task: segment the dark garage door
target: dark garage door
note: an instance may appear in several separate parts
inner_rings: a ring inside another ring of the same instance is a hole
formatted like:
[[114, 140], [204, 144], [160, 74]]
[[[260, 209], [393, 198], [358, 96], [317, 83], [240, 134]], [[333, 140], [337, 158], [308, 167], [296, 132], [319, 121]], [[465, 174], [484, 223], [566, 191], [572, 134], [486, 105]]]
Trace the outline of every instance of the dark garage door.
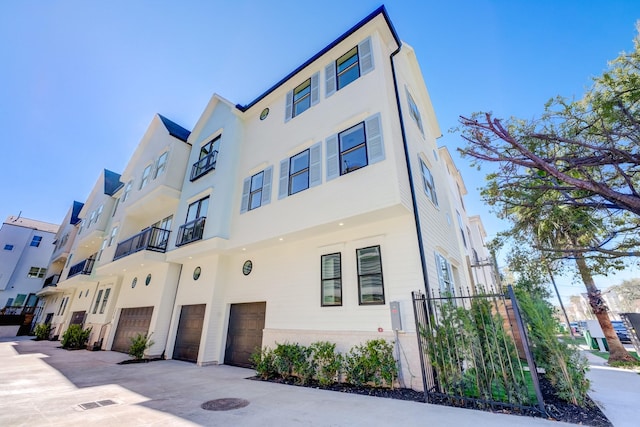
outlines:
[[197, 362], [198, 353], [202, 331], [206, 305], [200, 304], [198, 305], [190, 305], [182, 306], [173, 354], [173, 359], [188, 361], [193, 362]]
[[144, 334], [148, 333], [150, 323], [154, 306], [149, 307], [124, 308], [121, 312], [112, 348], [113, 351], [128, 353], [131, 343], [131, 338], [135, 337], [138, 333]]
[[260, 349], [262, 345], [262, 335], [265, 323], [266, 302], [252, 303], [232, 304], [230, 310], [229, 324], [224, 363], [226, 364], [244, 367], [251, 367], [250, 356], [256, 349]]
[[70, 324], [71, 325], [78, 324], [76, 325], [81, 325], [84, 323], [85, 315], [86, 311], [76, 311], [78, 312], [73, 312], [71, 317]]

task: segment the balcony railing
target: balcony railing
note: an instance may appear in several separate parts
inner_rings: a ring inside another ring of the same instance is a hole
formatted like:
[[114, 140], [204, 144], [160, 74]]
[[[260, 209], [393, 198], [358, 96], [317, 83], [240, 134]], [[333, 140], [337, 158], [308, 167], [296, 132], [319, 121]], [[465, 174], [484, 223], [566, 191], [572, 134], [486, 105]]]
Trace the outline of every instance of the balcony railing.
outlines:
[[114, 261], [118, 259], [143, 250], [147, 250], [157, 252], [164, 252], [166, 251], [170, 230], [167, 230], [156, 227], [151, 227], [144, 230], [140, 233], [118, 244], [114, 256]]
[[55, 274], [46, 278], [43, 284], [43, 288], [50, 286], [54, 286], [58, 283], [60, 276], [59, 274]]
[[181, 226], [178, 231], [178, 236], [176, 242], [176, 246], [181, 246], [202, 239], [205, 223], [206, 217], [200, 217]]
[[190, 179], [190, 181], [193, 181], [207, 173], [215, 168], [216, 164], [218, 151], [216, 150], [201, 159], [193, 164]]
[[93, 268], [95, 262], [95, 258], [93, 257], [88, 258], [72, 266], [69, 270], [67, 278], [70, 278], [79, 274], [90, 275]]

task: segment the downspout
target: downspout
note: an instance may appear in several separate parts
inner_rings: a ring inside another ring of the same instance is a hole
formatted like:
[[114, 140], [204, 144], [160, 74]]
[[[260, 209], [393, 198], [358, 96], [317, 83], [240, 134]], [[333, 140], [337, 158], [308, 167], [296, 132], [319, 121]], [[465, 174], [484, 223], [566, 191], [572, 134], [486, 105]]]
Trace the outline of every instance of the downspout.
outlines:
[[[398, 47], [390, 56], [390, 60], [397, 107], [406, 163], [412, 202], [416, 231], [418, 242], [418, 248], [421, 262], [424, 285], [427, 298], [430, 296], [430, 289], [428, 277], [426, 259], [421, 229], [421, 225], [415, 189], [413, 179], [411, 164], [401, 106], [394, 63], [394, 56], [399, 53], [402, 47], [402, 42], [398, 39]], [[431, 308], [429, 303], [427, 308], [429, 315], [431, 312]]]

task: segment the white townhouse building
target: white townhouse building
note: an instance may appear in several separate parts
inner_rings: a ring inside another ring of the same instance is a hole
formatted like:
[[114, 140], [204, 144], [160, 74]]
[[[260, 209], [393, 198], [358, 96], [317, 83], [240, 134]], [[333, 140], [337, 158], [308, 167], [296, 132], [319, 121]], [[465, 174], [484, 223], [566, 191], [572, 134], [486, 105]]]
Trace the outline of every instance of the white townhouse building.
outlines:
[[[103, 175], [80, 212], [81, 225], [56, 291], [53, 320], [61, 334], [68, 324], [79, 321], [93, 328], [91, 341], [106, 349], [127, 352], [132, 335], [149, 333], [154, 343], [147, 354], [198, 363], [249, 366], [249, 355], [258, 348], [288, 341], [308, 344], [322, 339], [336, 343], [341, 352], [375, 337], [397, 341], [404, 355], [400, 361], [407, 387], [422, 388], [411, 292], [418, 290], [438, 296], [475, 283], [468, 258], [483, 245], [481, 222], [469, 219], [463, 206], [464, 184], [448, 152], [437, 147], [436, 140], [441, 134], [413, 48], [400, 40], [382, 6], [248, 104], [238, 106], [215, 93], [191, 132], [160, 116], [156, 116], [122, 174]], [[83, 275], [70, 276], [68, 270], [76, 265]]]

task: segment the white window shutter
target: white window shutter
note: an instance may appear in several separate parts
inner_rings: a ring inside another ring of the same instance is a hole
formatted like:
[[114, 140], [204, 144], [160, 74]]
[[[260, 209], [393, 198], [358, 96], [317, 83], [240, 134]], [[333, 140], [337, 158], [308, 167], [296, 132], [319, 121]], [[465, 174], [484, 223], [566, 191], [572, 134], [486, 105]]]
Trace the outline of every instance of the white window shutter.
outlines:
[[309, 187], [313, 187], [322, 184], [321, 159], [321, 143], [319, 142], [310, 147], [309, 162]]
[[278, 199], [282, 199], [288, 196], [289, 186], [289, 158], [281, 160], [280, 164], [279, 187]]
[[311, 99], [310, 103], [312, 107], [313, 106], [319, 102], [319, 72], [315, 72], [311, 77], [311, 85], [310, 91], [311, 91], [310, 95]]
[[249, 198], [250, 188], [251, 182], [251, 178], [249, 177], [250, 178], [245, 178], [243, 182], [243, 186], [241, 202], [241, 206], [240, 213], [244, 213], [248, 210]]
[[271, 197], [272, 178], [273, 166], [270, 166], [264, 170], [261, 206], [263, 206], [270, 203]]
[[369, 164], [380, 162], [385, 158], [384, 148], [381, 125], [381, 118], [379, 113], [369, 117], [365, 121], [366, 139], [368, 158]]
[[336, 90], [336, 73], [335, 62], [333, 61], [325, 67], [325, 80], [326, 84], [325, 97], [328, 97], [333, 94]]
[[372, 50], [371, 38], [367, 37], [366, 39], [361, 42], [358, 46], [358, 51], [360, 71], [360, 76], [364, 75], [368, 73], [374, 69], [373, 55]]
[[293, 90], [290, 90], [292, 91], [287, 92], [286, 97], [285, 118], [285, 122], [287, 122], [292, 118], [293, 114]]
[[325, 143], [326, 145], [326, 154], [327, 158], [326, 173], [326, 180], [328, 181], [334, 179], [340, 175], [339, 161], [338, 134], [334, 134], [326, 139]]

